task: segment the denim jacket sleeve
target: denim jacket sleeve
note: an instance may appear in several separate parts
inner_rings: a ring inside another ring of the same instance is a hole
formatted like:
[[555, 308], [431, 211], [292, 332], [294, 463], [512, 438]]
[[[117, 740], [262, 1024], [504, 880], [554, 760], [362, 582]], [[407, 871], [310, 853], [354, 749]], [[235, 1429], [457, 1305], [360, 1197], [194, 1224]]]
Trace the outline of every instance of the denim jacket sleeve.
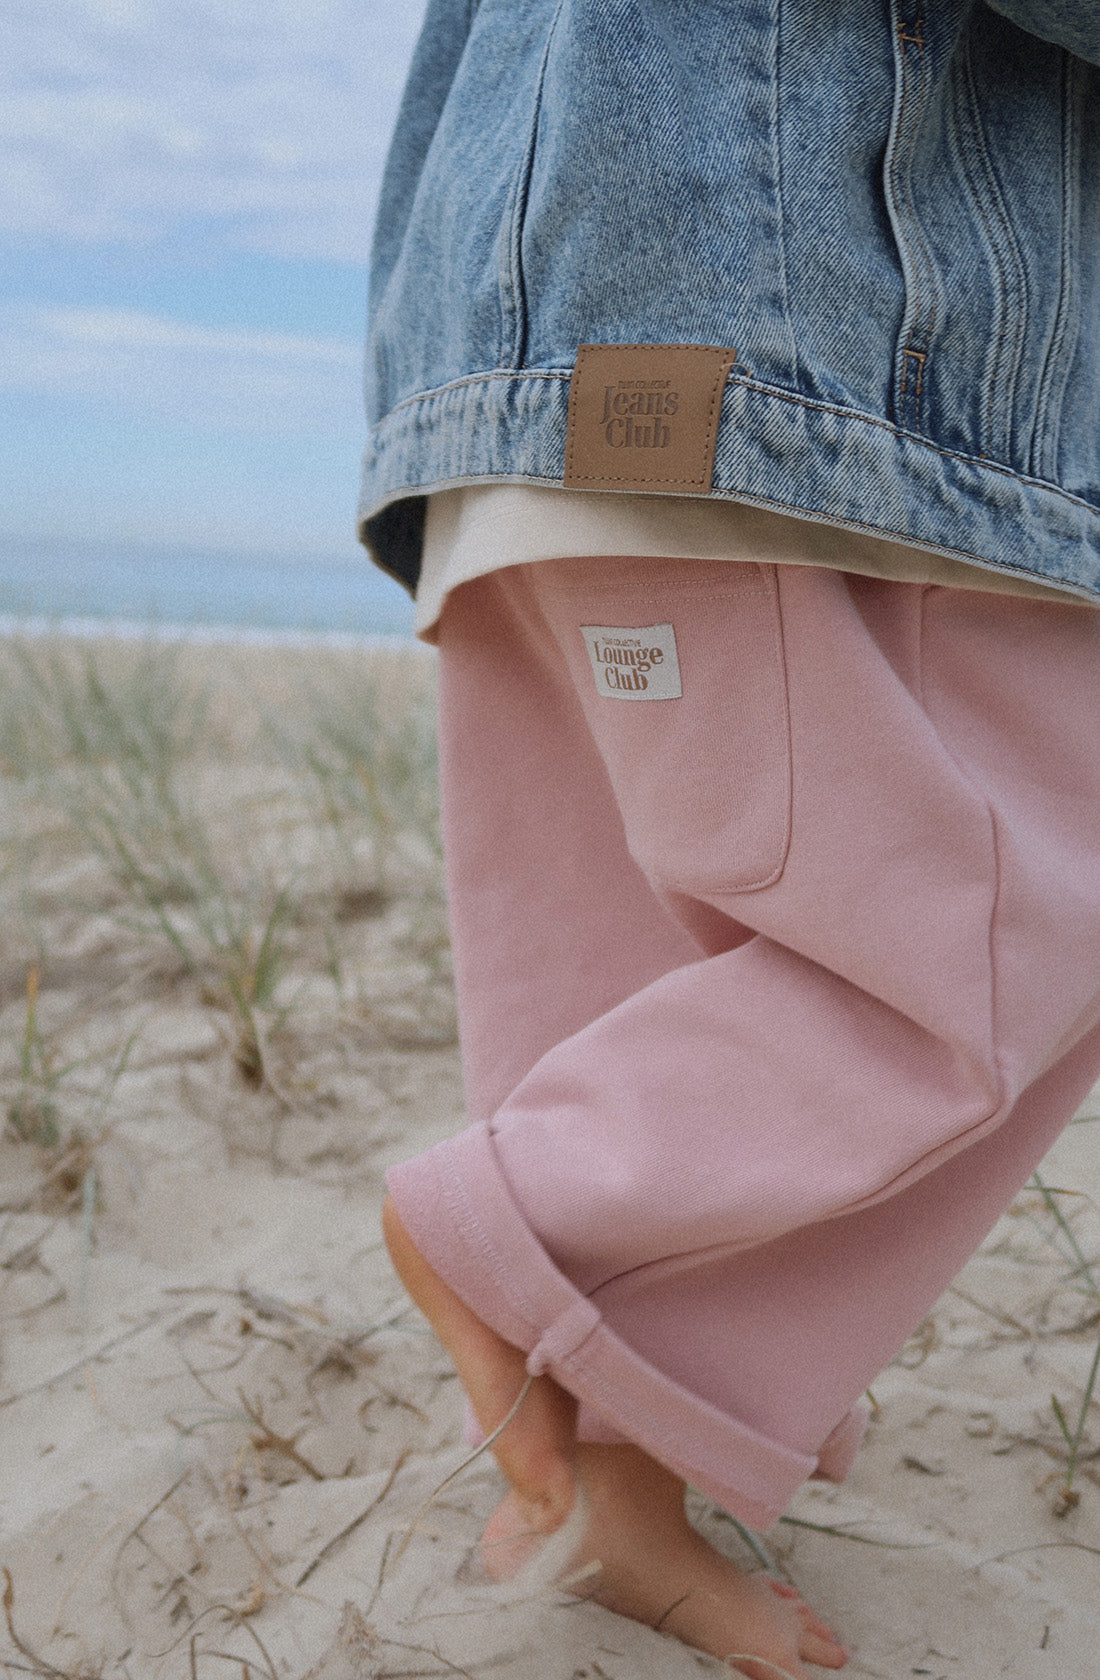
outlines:
[[987, 0], [987, 4], [994, 10], [1034, 35], [1064, 47], [1073, 53], [1095, 64], [1100, 64], [1100, 3], [1096, 0]]

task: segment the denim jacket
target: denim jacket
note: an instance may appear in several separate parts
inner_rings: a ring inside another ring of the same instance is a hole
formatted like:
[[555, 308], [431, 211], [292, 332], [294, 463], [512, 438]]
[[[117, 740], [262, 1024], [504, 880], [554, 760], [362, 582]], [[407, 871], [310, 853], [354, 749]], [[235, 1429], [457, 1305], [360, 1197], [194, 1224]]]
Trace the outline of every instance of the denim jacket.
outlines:
[[737, 350], [713, 400], [712, 473], [694, 492], [778, 509], [1053, 582], [1090, 599], [1100, 592], [1100, 0], [479, 0], [430, 0], [385, 173], [372, 257], [362, 532], [378, 563], [415, 588], [427, 491], [472, 482], [563, 484], [572, 374], [580, 345], [703, 345]]

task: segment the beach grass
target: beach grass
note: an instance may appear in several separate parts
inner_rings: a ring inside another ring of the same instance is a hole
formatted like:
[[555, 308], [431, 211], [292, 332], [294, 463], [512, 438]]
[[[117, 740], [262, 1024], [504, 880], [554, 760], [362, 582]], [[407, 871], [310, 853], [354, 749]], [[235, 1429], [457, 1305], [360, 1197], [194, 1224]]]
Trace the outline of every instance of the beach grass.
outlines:
[[[404, 941], [437, 985], [447, 979], [430, 662], [410, 649], [372, 660], [318, 653], [228, 661], [219, 685], [216, 664], [172, 643], [15, 638], [0, 644], [0, 828], [8, 938], [3, 991], [22, 993], [22, 1023], [8, 1080], [7, 1125], [20, 1140], [55, 1150], [84, 1089], [88, 1058], [71, 1054], [48, 996], [72, 970], [73, 955], [56, 940], [58, 919], [111, 946], [125, 973], [105, 1001], [110, 1010], [149, 982], [189, 981], [195, 999], [228, 1027], [233, 1066], [245, 1085], [273, 1090], [288, 1109], [296, 1105], [276, 1073], [272, 1045], [294, 1013], [297, 995], [322, 975], [343, 984], [357, 927], [396, 906], [404, 910]], [[370, 1010], [360, 977], [354, 998]]]

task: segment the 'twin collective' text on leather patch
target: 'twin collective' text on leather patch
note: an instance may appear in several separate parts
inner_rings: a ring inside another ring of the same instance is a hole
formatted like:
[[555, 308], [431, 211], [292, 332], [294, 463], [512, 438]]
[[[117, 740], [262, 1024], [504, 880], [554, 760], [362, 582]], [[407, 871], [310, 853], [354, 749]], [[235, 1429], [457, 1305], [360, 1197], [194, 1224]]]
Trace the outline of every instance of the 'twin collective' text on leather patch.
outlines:
[[598, 693], [607, 698], [633, 700], [659, 700], [681, 698], [682, 690], [674, 628], [669, 622], [640, 628], [628, 628], [584, 625], [580, 627], [594, 672]]
[[708, 491], [712, 486], [715, 445], [726, 379], [736, 359], [736, 350], [700, 345], [588, 345], [580, 345], [570, 387], [564, 482], [566, 488], [667, 492]]

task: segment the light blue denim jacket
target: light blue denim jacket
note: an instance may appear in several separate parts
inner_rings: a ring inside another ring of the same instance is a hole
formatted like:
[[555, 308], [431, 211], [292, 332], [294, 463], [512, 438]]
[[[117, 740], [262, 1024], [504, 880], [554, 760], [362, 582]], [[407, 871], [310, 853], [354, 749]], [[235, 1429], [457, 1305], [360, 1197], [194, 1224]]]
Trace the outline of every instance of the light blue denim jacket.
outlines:
[[380, 565], [415, 586], [428, 490], [472, 482], [562, 483], [571, 370], [581, 343], [703, 344], [738, 348], [722, 401], [710, 494], [804, 515], [1100, 594], [1100, 0], [479, 0], [430, 0], [385, 173], [372, 259], [363, 535]]

